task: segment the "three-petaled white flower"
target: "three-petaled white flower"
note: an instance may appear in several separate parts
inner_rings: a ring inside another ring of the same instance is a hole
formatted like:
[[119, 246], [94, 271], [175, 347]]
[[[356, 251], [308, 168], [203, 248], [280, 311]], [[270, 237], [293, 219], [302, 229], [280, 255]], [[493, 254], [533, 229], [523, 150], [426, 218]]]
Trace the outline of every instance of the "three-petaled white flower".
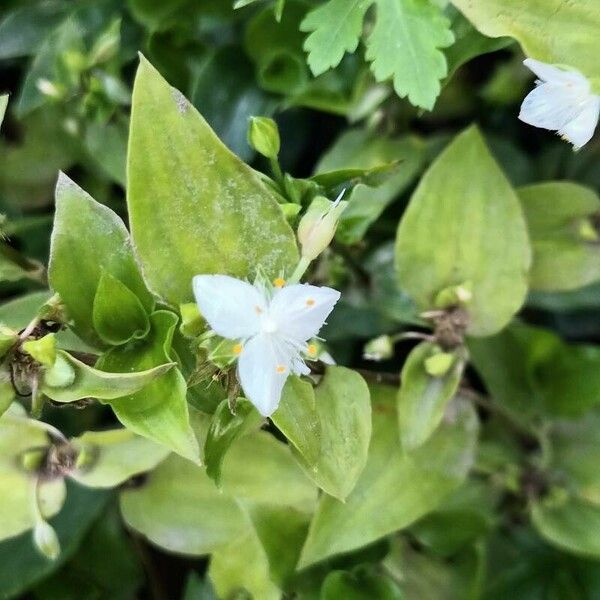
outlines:
[[275, 287], [255, 285], [225, 275], [198, 275], [193, 278], [193, 289], [200, 311], [212, 329], [219, 335], [225, 338], [238, 341], [233, 351], [238, 355], [238, 375], [245, 395], [263, 416], [270, 416], [278, 406], [285, 381], [290, 374], [307, 374], [311, 371], [304, 362], [302, 354], [312, 355], [316, 350], [306, 343], [318, 333], [340, 296], [339, 292], [331, 288], [300, 284], [285, 285], [282, 279], [275, 280]]
[[600, 116], [600, 97], [592, 92], [590, 82], [585, 76], [575, 70], [567, 70], [532, 59], [526, 59], [523, 64], [537, 75], [536, 88], [528, 94], [522, 104], [519, 119], [531, 125], [557, 132], [578, 150], [592, 138]]

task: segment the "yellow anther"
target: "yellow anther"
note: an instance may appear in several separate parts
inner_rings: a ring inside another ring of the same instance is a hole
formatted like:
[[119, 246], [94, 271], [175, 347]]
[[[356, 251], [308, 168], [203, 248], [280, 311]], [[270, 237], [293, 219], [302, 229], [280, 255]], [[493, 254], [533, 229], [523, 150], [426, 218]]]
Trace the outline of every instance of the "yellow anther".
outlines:
[[315, 356], [317, 353], [317, 346], [314, 344], [309, 344], [307, 347], [307, 354], [311, 356]]
[[233, 349], [233, 353], [237, 355], [241, 354], [243, 348], [242, 344], [238, 343], [239, 344], [234, 345]]
[[310, 298], [306, 300], [306, 305], [309, 307], [311, 307], [315, 305], [315, 300], [311, 298]]
[[262, 314], [263, 312], [262, 308], [260, 306], [256, 305], [255, 308], [255, 312], [258, 314]]
[[280, 374], [284, 373], [286, 371], [286, 367], [283, 365], [277, 365], [276, 368], [276, 372]]
[[286, 281], [282, 278], [278, 277], [280, 278], [276, 278], [273, 282], [273, 285], [278, 288], [281, 288], [285, 285]]

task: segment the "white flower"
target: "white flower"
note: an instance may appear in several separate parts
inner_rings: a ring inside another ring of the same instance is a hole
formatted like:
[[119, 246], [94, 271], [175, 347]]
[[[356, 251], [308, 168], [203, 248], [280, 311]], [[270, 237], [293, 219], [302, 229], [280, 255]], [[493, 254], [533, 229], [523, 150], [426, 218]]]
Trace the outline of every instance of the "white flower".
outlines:
[[522, 104], [519, 119], [531, 125], [557, 132], [578, 150], [592, 138], [600, 116], [600, 96], [593, 94], [589, 80], [576, 70], [566, 70], [532, 59], [526, 59], [523, 64], [537, 75], [536, 88], [528, 94]]
[[193, 278], [193, 289], [200, 311], [212, 329], [219, 335], [225, 338], [239, 341], [233, 351], [239, 355], [238, 374], [245, 395], [263, 416], [270, 416], [277, 408], [285, 382], [290, 373], [307, 374], [311, 371], [304, 363], [302, 353], [310, 354], [316, 351], [306, 343], [318, 333], [340, 296], [339, 292], [331, 288], [300, 284], [285, 286], [283, 280], [276, 280], [274, 289], [256, 285], [223, 275], [198, 275]]

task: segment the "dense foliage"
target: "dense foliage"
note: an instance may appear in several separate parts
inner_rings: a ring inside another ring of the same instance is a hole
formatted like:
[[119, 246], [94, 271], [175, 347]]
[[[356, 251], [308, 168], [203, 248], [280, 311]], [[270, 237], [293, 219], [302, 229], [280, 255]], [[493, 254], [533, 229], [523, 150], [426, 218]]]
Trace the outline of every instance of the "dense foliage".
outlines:
[[600, 4], [593, 0], [5, 0], [0, 8], [0, 159], [0, 294], [0, 597], [40, 599], [362, 599], [368, 600], [595, 599], [600, 595], [600, 138], [591, 138], [600, 111]]

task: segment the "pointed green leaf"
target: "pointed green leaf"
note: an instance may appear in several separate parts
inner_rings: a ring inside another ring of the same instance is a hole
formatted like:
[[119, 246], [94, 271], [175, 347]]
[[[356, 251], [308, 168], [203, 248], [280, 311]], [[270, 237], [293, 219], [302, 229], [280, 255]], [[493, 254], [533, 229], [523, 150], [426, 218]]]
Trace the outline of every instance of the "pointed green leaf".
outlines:
[[478, 430], [478, 421], [473, 408], [467, 402], [457, 401], [449, 407], [447, 417], [438, 429], [425, 444], [410, 454], [405, 453], [398, 442], [398, 432], [395, 405], [396, 388], [382, 386], [371, 387], [373, 408], [373, 433], [367, 463], [352, 493], [342, 502], [330, 496], [322, 496], [312, 522], [300, 561], [300, 569], [331, 556], [361, 547], [407, 526], [440, 505], [444, 498], [464, 481], [473, 462]]
[[470, 282], [472, 289], [472, 298], [466, 307], [469, 314], [468, 334], [479, 336], [490, 335], [503, 328], [522, 305], [527, 291], [527, 274], [530, 263], [530, 249], [525, 222], [518, 199], [510, 184], [490, 153], [478, 129], [473, 126], [457, 136], [439, 156], [421, 180], [400, 223], [396, 243], [396, 262], [399, 282], [403, 290], [409, 293], [422, 310], [432, 309], [437, 295], [444, 289]]
[[596, 505], [575, 497], [571, 497], [561, 501], [552, 498], [535, 502], [531, 509], [532, 522], [542, 537], [551, 543], [570, 552], [593, 558], [600, 559], [600, 506]]
[[446, 373], [433, 377], [426, 369], [425, 362], [439, 351], [435, 344], [428, 342], [423, 342], [412, 350], [403, 366], [401, 377], [401, 386], [398, 392], [398, 413], [400, 438], [404, 449], [409, 451], [419, 447], [427, 440], [439, 425], [444, 415], [447, 405], [454, 396], [460, 383], [465, 364], [464, 359], [458, 351], [451, 354], [452, 362]]
[[566, 0], [487, 0], [483, 2], [471, 0], [451, 0], [483, 34], [491, 37], [510, 36], [518, 40], [527, 56], [547, 63], [567, 65], [577, 69], [589, 78], [598, 80], [597, 86], [600, 86], [600, 65], [596, 57], [600, 54], [600, 42], [597, 33], [600, 28], [600, 4], [595, 0], [578, 0], [574, 2]]
[[595, 219], [600, 212], [600, 199], [592, 189], [570, 182], [548, 182], [520, 188], [518, 192], [527, 221], [533, 249], [533, 260], [530, 276], [530, 285], [533, 290], [551, 291], [568, 290], [578, 288], [600, 279], [600, 235], [596, 230]]
[[23, 351], [27, 353], [35, 360], [43, 365], [50, 367], [55, 363], [56, 357], [56, 339], [54, 333], [50, 333], [41, 338], [24, 342], [21, 347]]
[[134, 394], [165, 374], [173, 368], [176, 363], [168, 362], [145, 370], [122, 372], [107, 372], [93, 368], [78, 360], [64, 351], [58, 351], [55, 364], [45, 372], [41, 388], [42, 392], [56, 402], [67, 403], [87, 398], [96, 398], [102, 400], [112, 400], [130, 394]]
[[117, 345], [123, 344], [133, 339], [140, 339], [146, 336], [150, 326], [148, 316], [142, 304], [138, 298], [127, 286], [104, 270], [100, 277], [93, 304], [93, 324], [96, 331], [105, 343]]
[[294, 237], [273, 194], [262, 182], [256, 173], [243, 163], [222, 144], [198, 112], [177, 90], [173, 89], [145, 59], [141, 58], [134, 88], [128, 164], [128, 202], [133, 239], [144, 266], [144, 273], [152, 289], [175, 305], [192, 300], [191, 279], [197, 273], [225, 273], [237, 276], [247, 276], [261, 264], [274, 278], [282, 271], [290, 271], [298, 260]]
[[449, 21], [438, 7], [427, 0], [376, 0], [377, 4], [376, 20], [372, 32], [366, 42], [367, 46], [366, 59], [372, 62], [372, 70], [378, 82], [392, 78], [395, 91], [402, 98], [406, 97], [413, 105], [431, 110], [441, 89], [440, 80], [447, 75], [446, 59], [440, 49], [451, 45], [454, 40]]
[[107, 272], [128, 287], [139, 299], [147, 311], [152, 310], [154, 302], [146, 287], [133, 254], [128, 232], [119, 217], [111, 210], [95, 201], [65, 175], [60, 174], [56, 189], [56, 212], [51, 244], [49, 278], [52, 289], [59, 293], [73, 322], [76, 333], [85, 341], [92, 344], [102, 344], [94, 329], [93, 316], [94, 298], [103, 272]]
[[317, 76], [338, 65], [346, 52], [352, 53], [356, 51], [363, 28], [363, 20], [367, 10], [374, 0], [329, 0], [329, 1], [311, 10], [301, 23], [301, 31], [311, 32], [304, 44], [304, 48], [308, 53], [308, 63], [313, 74]]
[[[199, 451], [197, 442], [190, 425], [186, 393], [187, 389], [185, 381], [179, 369], [173, 368], [156, 378], [142, 390], [115, 395], [110, 403], [117, 417], [125, 427], [138, 434], [164, 445], [184, 457], [194, 461], [199, 461]], [[155, 368], [171, 361], [170, 355], [173, 335], [178, 321], [175, 314], [167, 311], [157, 311], [150, 316], [151, 330], [145, 339], [134, 344], [113, 348], [102, 356], [98, 362], [98, 368], [104, 371], [119, 373], [127, 373]]]
[[220, 482], [222, 462], [227, 452], [235, 440], [249, 431], [260, 426], [263, 420], [251, 403], [243, 399], [236, 401], [235, 414], [231, 412], [227, 398], [220, 403], [211, 419], [204, 447], [204, 458], [207, 474], [218, 486]]
[[5, 114], [6, 109], [8, 104], [8, 95], [4, 95], [0, 96], [0, 125], [2, 124]]
[[71, 478], [88, 487], [101, 488], [108, 488], [115, 487], [135, 476], [153, 469], [168, 456], [169, 450], [163, 446], [137, 435], [126, 429], [115, 429], [99, 432], [88, 432], [70, 441], [79, 451], [76, 470], [70, 474]]

